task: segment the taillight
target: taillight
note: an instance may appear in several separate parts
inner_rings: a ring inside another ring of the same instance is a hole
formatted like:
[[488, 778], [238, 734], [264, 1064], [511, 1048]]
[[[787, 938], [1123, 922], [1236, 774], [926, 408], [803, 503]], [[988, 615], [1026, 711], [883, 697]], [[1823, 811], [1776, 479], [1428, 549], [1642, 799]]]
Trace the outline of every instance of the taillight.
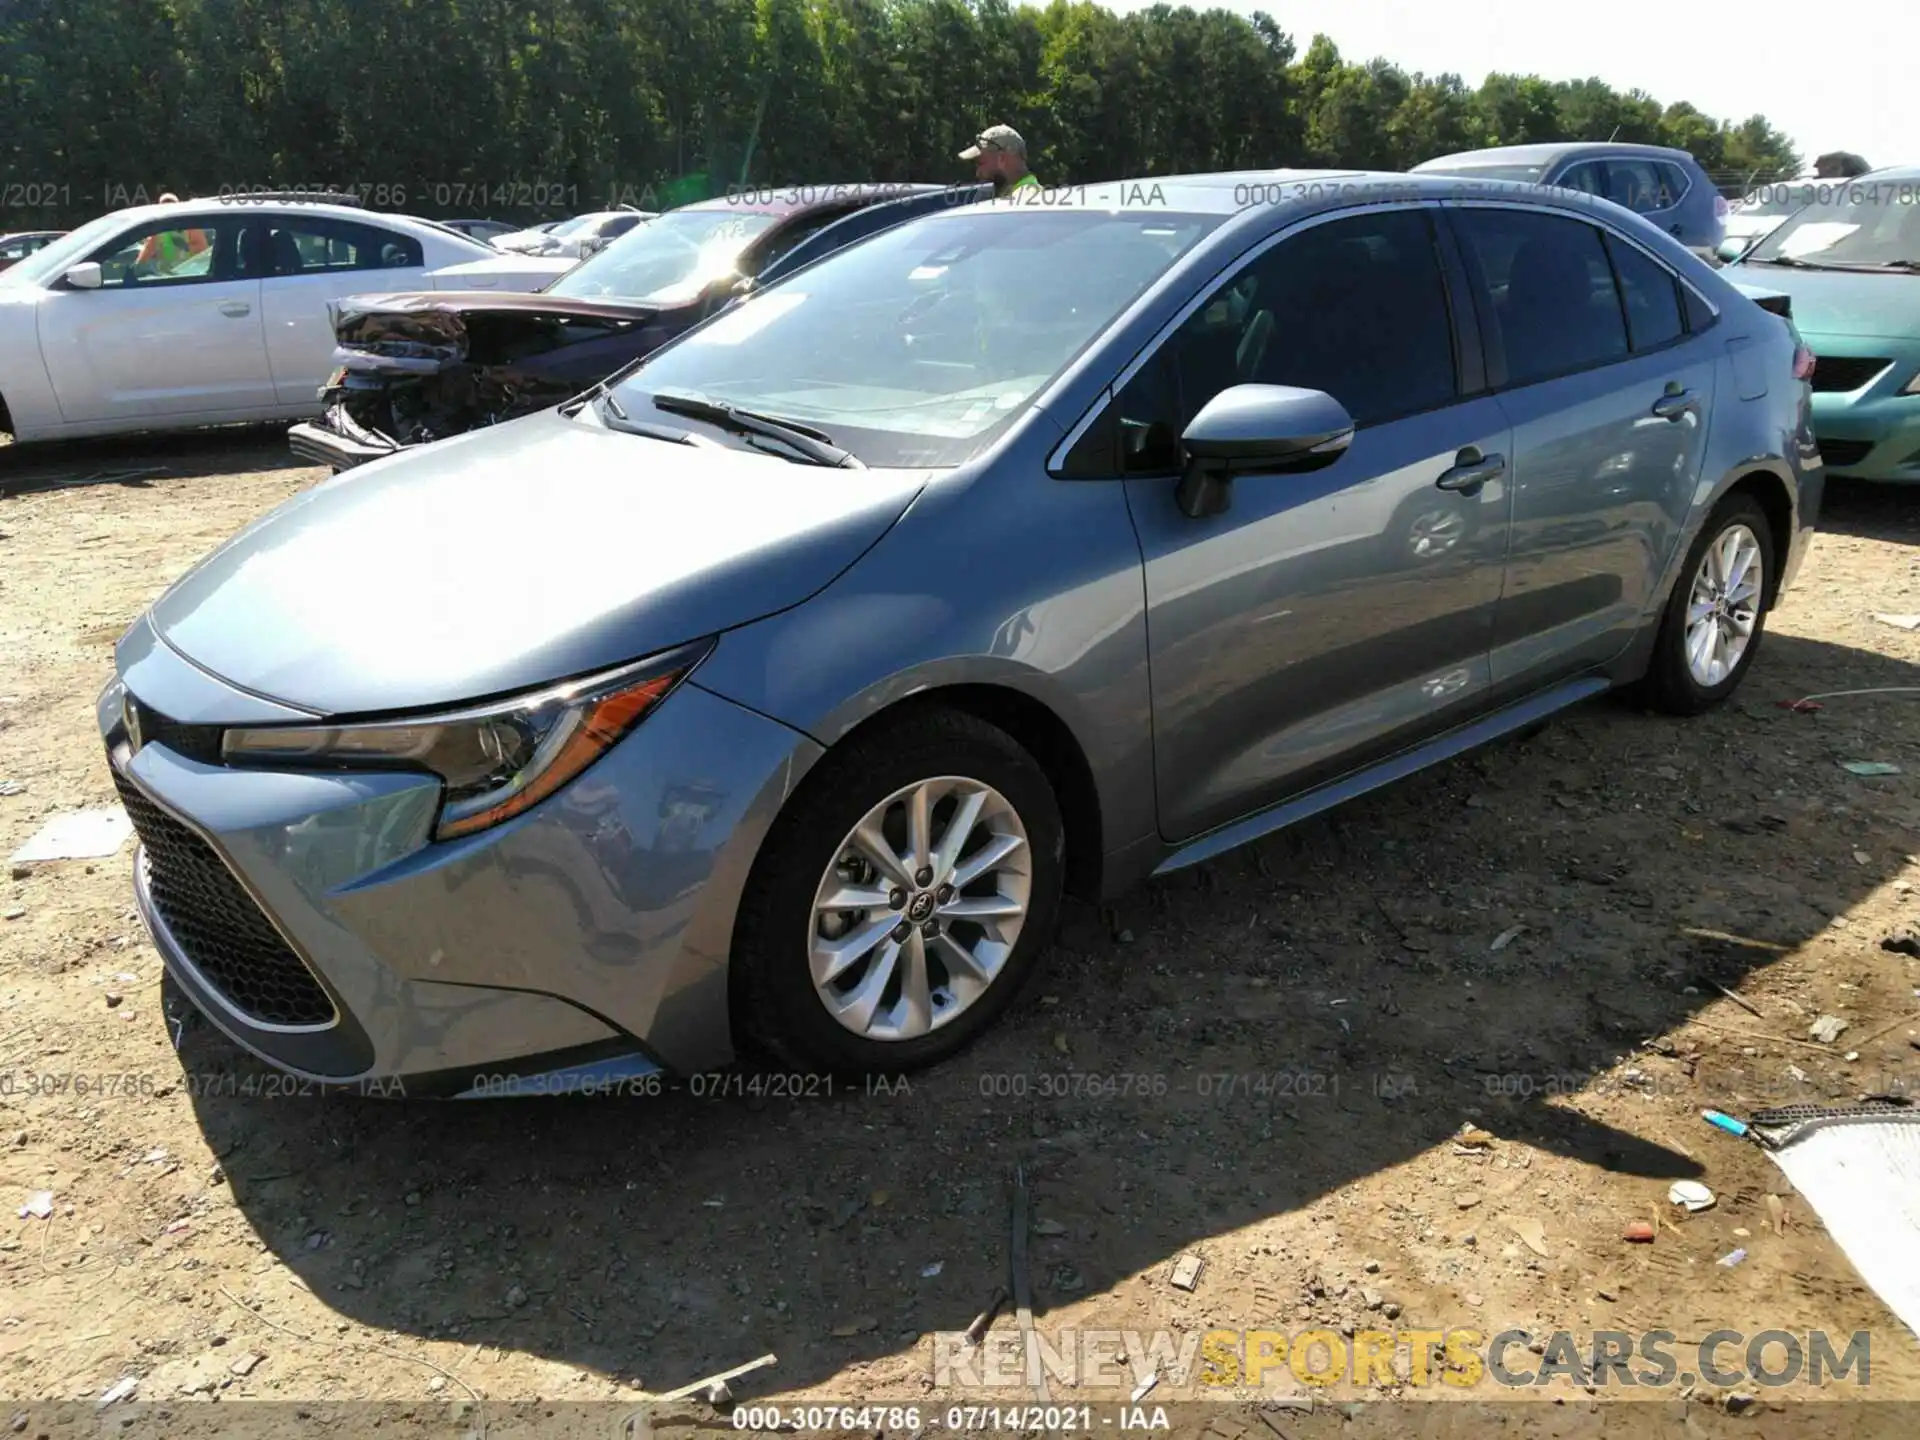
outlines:
[[1816, 365], [1816, 357], [1812, 351], [1802, 343], [1796, 346], [1793, 365], [1793, 375], [1796, 380], [1809, 381], [1813, 378]]
[[1714, 198], [1714, 208], [1716, 219], [1724, 221], [1730, 213], [1730, 204], [1723, 195], [1716, 194]]

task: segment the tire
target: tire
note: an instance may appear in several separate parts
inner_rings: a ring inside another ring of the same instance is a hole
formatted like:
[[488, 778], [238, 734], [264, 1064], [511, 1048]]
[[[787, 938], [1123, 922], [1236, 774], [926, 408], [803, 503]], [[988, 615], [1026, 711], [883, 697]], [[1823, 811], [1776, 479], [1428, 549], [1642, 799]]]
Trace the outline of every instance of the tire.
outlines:
[[[1057, 917], [1064, 874], [1064, 830], [1056, 797], [1040, 765], [1005, 731], [965, 713], [927, 707], [845, 743], [825, 756], [772, 826], [750, 876], [731, 951], [732, 993], [737, 1034], [783, 1061], [810, 1072], [849, 1075], [897, 1074], [928, 1066], [959, 1052], [1000, 1017], [1032, 979]], [[897, 858], [910, 849], [905, 829], [912, 790], [924, 783], [934, 786], [928, 828], [934, 860], [959, 799], [984, 789], [980, 815], [953, 873], [962, 875], [991, 846], [1007, 858], [944, 900], [938, 888], [897, 883], [921, 878], [905, 868], [883, 886], [878, 865], [857, 856], [853, 832], [886, 801], [882, 830]], [[980, 945], [986, 976], [951, 963], [948, 940], [892, 930], [826, 982], [835, 1003], [848, 1006], [849, 1021], [837, 1019], [816, 979], [816, 956], [844, 935], [850, 955], [892, 916], [898, 925], [932, 908], [928, 922], [964, 946]], [[1024, 889], [1024, 913], [1018, 920], [972, 921], [945, 906], [1007, 908]], [[888, 909], [821, 911], [816, 903], [831, 891], [836, 898], [884, 894]], [[919, 956], [929, 983], [917, 1012], [903, 987]], [[868, 996], [872, 1018], [861, 1027], [861, 998]], [[883, 969], [894, 977], [873, 987]]]
[[[1723, 703], [1738, 687], [1761, 645], [1773, 582], [1773, 539], [1766, 513], [1752, 497], [1734, 493], [1714, 509], [1688, 553], [1665, 610], [1640, 696], [1651, 709], [1683, 717], [1702, 713]], [[1739, 588], [1743, 595], [1750, 581], [1753, 591], [1749, 605], [1733, 605], [1729, 623], [1737, 629], [1741, 616], [1751, 614], [1744, 645], [1723, 674], [1697, 672], [1689, 660], [1689, 618], [1703, 574], [1716, 551], [1733, 542], [1742, 527], [1758, 550]]]

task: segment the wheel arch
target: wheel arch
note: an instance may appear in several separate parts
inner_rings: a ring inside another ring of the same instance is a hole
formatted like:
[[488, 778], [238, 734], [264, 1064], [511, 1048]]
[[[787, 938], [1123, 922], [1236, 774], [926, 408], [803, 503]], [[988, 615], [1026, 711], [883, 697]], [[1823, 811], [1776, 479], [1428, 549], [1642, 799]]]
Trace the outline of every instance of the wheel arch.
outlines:
[[1755, 467], [1739, 475], [1717, 495], [1707, 513], [1731, 496], [1742, 494], [1753, 496], [1769, 522], [1772, 553], [1768, 557], [1766, 604], [1771, 608], [1777, 601], [1792, 551], [1796, 519], [1796, 509], [1786, 481], [1769, 469]]
[[[958, 680], [922, 688], [887, 702], [834, 735], [828, 753], [856, 737], [903, 723], [930, 708], [958, 710], [1004, 730], [1031, 754], [1046, 775], [1060, 806], [1066, 841], [1065, 891], [1076, 899], [1097, 900], [1100, 893], [1105, 835], [1101, 802], [1091, 763], [1076, 733], [1054, 707], [1025, 690], [994, 681]], [[795, 788], [795, 794], [808, 783], [804, 777]]]

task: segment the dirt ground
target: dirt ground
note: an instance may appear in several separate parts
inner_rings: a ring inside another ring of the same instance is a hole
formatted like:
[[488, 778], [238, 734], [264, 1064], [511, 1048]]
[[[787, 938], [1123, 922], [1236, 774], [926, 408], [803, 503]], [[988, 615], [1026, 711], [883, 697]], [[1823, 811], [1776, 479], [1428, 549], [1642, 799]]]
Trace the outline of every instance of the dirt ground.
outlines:
[[[1651, 717], [1609, 700], [1183, 876], [1135, 890], [1109, 912], [1071, 911], [1035, 1000], [966, 1057], [889, 1092], [440, 1105], [289, 1094], [201, 1023], [167, 1024], [159, 961], [130, 905], [131, 842], [111, 858], [14, 868], [0, 898], [0, 1397], [91, 1403], [130, 1376], [139, 1401], [232, 1399], [574, 1402], [660, 1394], [772, 1352], [778, 1363], [734, 1382], [743, 1399], [1019, 1403], [1032, 1395], [935, 1386], [933, 1333], [963, 1329], [1008, 1275], [1009, 1195], [1016, 1164], [1032, 1189], [1031, 1269], [1038, 1330], [1379, 1329], [1670, 1330], [1684, 1345], [1716, 1330], [1871, 1333], [1871, 1388], [1828, 1380], [1825, 1394], [1920, 1400], [1920, 1346], [1871, 1293], [1771, 1161], [1698, 1116], [1805, 1100], [1839, 1103], [1920, 1086], [1920, 960], [1879, 945], [1920, 910], [1920, 708], [1911, 694], [1842, 696], [1799, 714], [1776, 703], [1819, 692], [1920, 684], [1920, 635], [1872, 617], [1920, 610], [1920, 513], [1905, 494], [1843, 493], [1738, 702], [1691, 723]], [[291, 466], [277, 435], [256, 433], [0, 453], [0, 782], [1, 846], [10, 855], [50, 816], [114, 800], [91, 714], [119, 633], [192, 560], [321, 473]], [[1623, 1390], [1576, 1375], [1521, 1396], [1672, 1400], [1683, 1388]], [[1665, 1200], [1678, 1178], [1704, 1180], [1719, 1203], [1691, 1216]], [[1409, 1383], [1386, 1393], [1485, 1399], [1488, 1391]], [[1759, 1409], [1813, 1393], [1802, 1381], [1758, 1393]], [[1626, 1244], [1623, 1226], [1659, 1215], [1654, 1244]], [[1823, 1014], [1850, 1022], [1835, 1044], [1807, 1038]], [[1176, 1260], [1205, 1261], [1191, 1292], [1171, 1283]], [[1163, 1377], [1153, 1402], [1212, 1392]], [[1852, 760], [1893, 761], [1902, 774], [1859, 778]], [[1129, 1392], [1053, 1384], [1055, 1401]], [[14, 1216], [44, 1189], [51, 1217]], [[1304, 1394], [1283, 1364], [1268, 1386]]]

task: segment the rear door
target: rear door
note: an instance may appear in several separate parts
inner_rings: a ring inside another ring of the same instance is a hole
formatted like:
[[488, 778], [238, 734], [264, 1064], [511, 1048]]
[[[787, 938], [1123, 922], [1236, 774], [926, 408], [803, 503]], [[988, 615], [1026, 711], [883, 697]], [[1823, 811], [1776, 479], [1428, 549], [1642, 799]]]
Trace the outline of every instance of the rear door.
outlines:
[[[1158, 808], [1165, 838], [1183, 841], [1444, 727], [1483, 702], [1488, 688], [1488, 653], [1506, 543], [1508, 494], [1500, 473], [1511, 432], [1452, 320], [1454, 300], [1431, 208], [1398, 206], [1339, 215], [1280, 239], [1208, 292], [1124, 380], [1106, 418], [1087, 433], [1124, 480], [1145, 563]], [[1346, 405], [1358, 428], [1347, 454], [1311, 474], [1251, 476], [1236, 481], [1226, 513], [1195, 520], [1176, 506], [1180, 434], [1193, 415], [1220, 390], [1245, 382], [1322, 388]], [[1455, 487], [1467, 456], [1490, 462], [1482, 482]]]
[[1480, 317], [1490, 379], [1514, 431], [1511, 541], [1492, 647], [1493, 681], [1499, 686], [1543, 684], [1612, 659], [1633, 639], [1653, 601], [1699, 480], [1717, 370], [1709, 342], [1689, 334], [1680, 280], [1659, 261], [1619, 234], [1572, 215], [1509, 205], [1462, 203], [1450, 210]]
[[409, 234], [366, 221], [292, 212], [255, 216], [266, 273], [262, 303], [266, 347], [275, 393], [285, 406], [318, 408], [317, 395], [333, 365], [334, 338], [327, 301], [358, 293], [432, 288], [423, 278], [426, 272], [421, 241]]
[[55, 284], [37, 307], [42, 355], [64, 420], [71, 422], [184, 422], [273, 407], [276, 397], [264, 348], [259, 271], [250, 269], [243, 239], [248, 219], [236, 210], [156, 221], [132, 228], [86, 258], [102, 265], [103, 285], [90, 291]]

